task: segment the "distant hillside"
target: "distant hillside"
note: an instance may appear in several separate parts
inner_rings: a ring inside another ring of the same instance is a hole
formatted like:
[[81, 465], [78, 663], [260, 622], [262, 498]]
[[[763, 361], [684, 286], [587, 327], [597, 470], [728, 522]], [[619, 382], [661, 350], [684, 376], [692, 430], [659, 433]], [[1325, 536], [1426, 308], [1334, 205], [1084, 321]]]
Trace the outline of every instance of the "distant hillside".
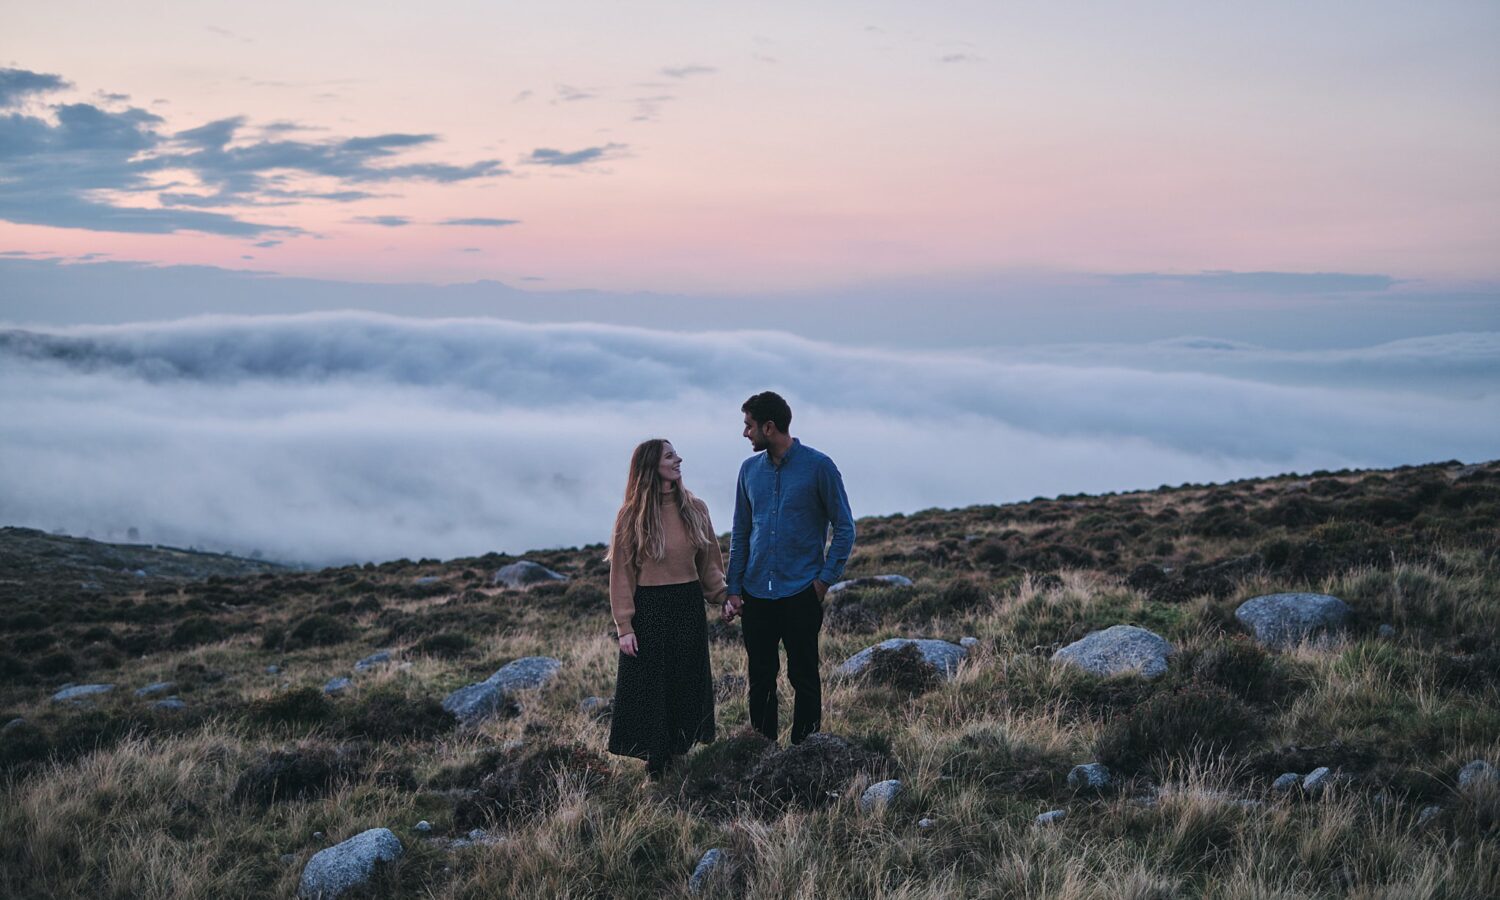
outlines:
[[[740, 628], [708, 613], [720, 739], [696, 750], [661, 784], [646, 783], [639, 763], [604, 754], [616, 662], [602, 545], [524, 554], [564, 577], [517, 589], [496, 581], [496, 571], [522, 558], [497, 554], [295, 571], [249, 560], [0, 529], [0, 775], [0, 896], [291, 896], [312, 855], [366, 829], [390, 828], [405, 850], [366, 890], [377, 896], [688, 896], [688, 876], [707, 848], [725, 850], [710, 897], [1492, 897], [1500, 880], [1500, 768], [1500, 702], [1500, 462], [1328, 472], [862, 519], [847, 576], [903, 575], [911, 584], [861, 584], [828, 596], [822, 642], [827, 742], [785, 751], [747, 734]], [[1236, 614], [1250, 599], [1291, 591], [1336, 596], [1348, 615], [1333, 638], [1279, 647], [1252, 633]], [[1172, 649], [1157, 677], [1093, 674], [1052, 658], [1061, 647], [1121, 624], [1147, 629]], [[489, 717], [463, 728], [440, 703], [457, 689], [498, 678], [501, 667], [531, 656], [557, 660], [550, 683], [498, 698]], [[926, 638], [960, 665], [949, 678], [911, 649], [879, 654], [863, 676], [834, 675], [848, 658], [887, 638]], [[902, 786], [874, 811], [860, 806], [865, 787], [890, 776]], [[51, 697], [68, 684], [113, 685], [76, 702]], [[1099, 762], [1109, 782], [1092, 786], [1073, 767]]]

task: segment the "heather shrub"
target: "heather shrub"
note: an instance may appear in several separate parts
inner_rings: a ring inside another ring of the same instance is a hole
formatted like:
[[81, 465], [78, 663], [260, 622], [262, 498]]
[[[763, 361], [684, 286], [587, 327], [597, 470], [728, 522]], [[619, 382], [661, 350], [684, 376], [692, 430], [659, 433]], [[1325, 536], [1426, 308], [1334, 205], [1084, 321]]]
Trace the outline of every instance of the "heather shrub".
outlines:
[[473, 647], [473, 640], [464, 634], [453, 632], [440, 632], [422, 638], [413, 645], [412, 651], [417, 654], [443, 658], [453, 658], [461, 656]]
[[351, 780], [359, 773], [360, 766], [350, 755], [325, 744], [308, 742], [288, 750], [274, 751], [266, 755], [239, 776], [231, 792], [231, 798], [237, 802], [258, 804], [266, 807], [275, 802], [320, 797], [332, 792], [339, 783]]
[[314, 613], [295, 622], [287, 632], [284, 644], [284, 649], [293, 650], [309, 647], [327, 646], [345, 642], [353, 639], [354, 632], [351, 626], [345, 621], [323, 613]]
[[301, 726], [319, 724], [329, 720], [333, 712], [333, 703], [318, 687], [309, 685], [281, 692], [271, 696], [253, 701], [248, 707], [248, 716], [251, 721], [264, 725], [296, 725]]
[[1255, 642], [1242, 637], [1232, 637], [1215, 643], [1199, 652], [1191, 662], [1192, 678], [1220, 687], [1249, 703], [1268, 704], [1289, 701], [1305, 684], [1305, 679], [1292, 669], [1292, 663], [1268, 652]]
[[348, 715], [346, 730], [352, 737], [362, 737], [380, 741], [390, 741], [411, 739], [426, 740], [452, 730], [457, 724], [455, 717], [443, 708], [440, 702], [432, 697], [412, 695], [406, 692], [401, 684], [392, 682], [365, 691]]
[[909, 643], [892, 648], [876, 647], [862, 676], [870, 682], [888, 687], [910, 696], [917, 696], [938, 687], [942, 679], [935, 666], [926, 660], [917, 646]]
[[1156, 694], [1129, 712], [1112, 720], [1103, 731], [1096, 744], [1096, 757], [1113, 769], [1128, 773], [1140, 771], [1157, 759], [1181, 759], [1199, 752], [1239, 751], [1259, 737], [1263, 726], [1259, 715], [1242, 700], [1218, 685], [1193, 682], [1177, 690]]
[[666, 785], [679, 804], [699, 812], [711, 814], [727, 814], [738, 808], [745, 779], [758, 761], [776, 747], [775, 743], [753, 729], [745, 728], [703, 747], [687, 755], [682, 762], [668, 773]]
[[943, 777], [982, 784], [986, 789], [1009, 795], [1032, 797], [1054, 796], [1063, 789], [1071, 760], [1064, 754], [1046, 749], [1018, 738], [1000, 725], [987, 725], [969, 730], [948, 747], [941, 769]]
[[223, 624], [217, 620], [206, 616], [192, 616], [185, 619], [174, 628], [168, 640], [169, 645], [174, 648], [184, 648], [223, 640], [227, 633]]
[[863, 772], [874, 781], [886, 777], [894, 770], [894, 760], [833, 734], [818, 731], [797, 744], [761, 757], [745, 778], [743, 795], [764, 813], [794, 808], [810, 809], [826, 805], [839, 795], [852, 779]]
[[481, 780], [476, 793], [460, 802], [455, 811], [455, 821], [462, 827], [485, 825], [491, 820], [513, 822], [527, 816], [544, 815], [555, 808], [559, 795], [559, 776], [587, 791], [596, 789], [609, 781], [610, 771], [607, 762], [600, 754], [580, 744], [547, 744], [534, 749], [524, 748]]

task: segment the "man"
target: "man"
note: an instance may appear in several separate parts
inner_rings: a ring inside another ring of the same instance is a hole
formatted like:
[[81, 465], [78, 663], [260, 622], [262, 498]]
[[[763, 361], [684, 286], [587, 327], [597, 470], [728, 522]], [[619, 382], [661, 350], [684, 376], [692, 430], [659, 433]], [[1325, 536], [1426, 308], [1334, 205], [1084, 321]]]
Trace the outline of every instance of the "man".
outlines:
[[781, 644], [786, 650], [788, 679], [795, 693], [791, 740], [794, 745], [821, 728], [821, 699], [818, 639], [823, 617], [822, 602], [829, 586], [839, 580], [854, 545], [855, 529], [841, 475], [830, 458], [789, 435], [791, 411], [784, 398], [770, 391], [754, 395], [743, 404], [744, 432], [756, 454], [743, 462], [738, 479], [724, 610], [725, 620], [743, 616], [743, 637], [747, 655], [749, 714], [752, 726], [774, 742], [778, 735], [777, 683]]

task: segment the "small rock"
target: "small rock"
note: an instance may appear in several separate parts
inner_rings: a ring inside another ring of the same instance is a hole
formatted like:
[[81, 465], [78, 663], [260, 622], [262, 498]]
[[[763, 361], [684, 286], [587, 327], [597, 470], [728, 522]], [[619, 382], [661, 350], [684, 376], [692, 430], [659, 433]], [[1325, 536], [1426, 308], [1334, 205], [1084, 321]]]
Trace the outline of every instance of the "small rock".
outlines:
[[135, 695], [139, 697], [143, 697], [158, 693], [171, 692], [176, 686], [175, 682], [156, 682], [134, 690]]
[[918, 821], [917, 826], [921, 829], [929, 829], [935, 826], [935, 821], [930, 818], [923, 818]]
[[272, 664], [265, 667], [265, 673], [272, 675], [280, 674], [282, 670], [280, 666]]
[[475, 842], [480, 842], [488, 837], [488, 832], [482, 828], [475, 828], [468, 832], [466, 836], [468, 840]]
[[612, 700], [600, 697], [594, 696], [583, 699], [579, 705], [580, 712], [596, 721], [608, 721], [612, 714]]
[[960, 639], [959, 644], [962, 647], [966, 649], [971, 649], [979, 644], [979, 639], [971, 636], [965, 636]]
[[22, 717], [17, 717], [10, 720], [2, 727], [0, 727], [0, 734], [8, 734], [26, 724], [26, 720]]
[[136, 577], [141, 578], [147, 577], [147, 572], [143, 569], [134, 570], [132, 574]]
[[523, 589], [539, 583], [566, 581], [567, 577], [535, 562], [523, 560], [503, 567], [496, 572], [492, 579], [492, 584], [499, 584], [512, 589]]
[[302, 874], [297, 895], [307, 900], [333, 898], [369, 882], [378, 862], [393, 862], [402, 856], [404, 849], [398, 838], [388, 828], [374, 828], [320, 851], [309, 860]]
[[315, 831], [312, 836], [316, 840], [322, 840], [325, 838], [325, 834], [320, 831]]
[[286, 854], [282, 854], [279, 858], [280, 863], [284, 865], [289, 865], [295, 862], [296, 858], [295, 854], [288, 853]]
[[889, 779], [870, 785], [863, 793], [859, 802], [862, 811], [869, 812], [877, 808], [888, 805], [902, 789], [902, 781], [895, 779]]
[[1389, 640], [1395, 638], [1397, 633], [1395, 627], [1387, 623], [1382, 623], [1377, 630], [1377, 634], [1379, 638]]
[[1288, 794], [1293, 792], [1300, 784], [1302, 779], [1302, 774], [1295, 772], [1287, 772], [1277, 777], [1273, 782], [1271, 787], [1273, 792], [1279, 794]]
[[437, 576], [422, 576], [415, 579], [414, 583], [418, 585], [427, 585], [436, 583], [442, 580]]
[[1303, 778], [1301, 786], [1304, 793], [1311, 797], [1317, 796], [1333, 785], [1335, 777], [1329, 767], [1317, 767]]
[[1129, 625], [1118, 625], [1089, 634], [1080, 640], [1060, 649], [1053, 654], [1052, 661], [1077, 665], [1091, 673], [1103, 677], [1132, 673], [1138, 673], [1147, 678], [1155, 678], [1167, 672], [1168, 658], [1175, 650], [1170, 643], [1147, 629]]
[[1235, 614], [1236, 618], [1251, 630], [1258, 641], [1264, 645], [1278, 649], [1288, 647], [1314, 636], [1336, 634], [1343, 631], [1351, 615], [1350, 609], [1341, 599], [1329, 595], [1309, 593], [1280, 593], [1252, 598], [1239, 606]]
[[913, 581], [905, 576], [897, 574], [882, 575], [843, 580], [831, 586], [828, 591], [827, 595], [835, 595], [851, 588], [870, 588], [909, 587], [913, 585]]
[[432, 831], [432, 825], [426, 820], [421, 820], [414, 826], [414, 830], [420, 833], [428, 833]]
[[1113, 780], [1109, 768], [1097, 762], [1075, 766], [1070, 771], [1066, 780], [1069, 787], [1076, 791], [1089, 791], [1096, 792], [1101, 791], [1109, 787]]
[[512, 662], [501, 668], [486, 680], [460, 688], [449, 694], [442, 703], [444, 709], [455, 715], [462, 724], [469, 725], [488, 718], [503, 710], [514, 706], [510, 696], [519, 690], [539, 688], [556, 676], [562, 665], [559, 660], [548, 657], [526, 657]]
[[728, 861], [728, 854], [726, 850], [719, 848], [711, 848], [701, 857], [690, 877], [688, 886], [691, 894], [698, 894], [703, 892], [713, 878], [725, 865]]
[[354, 670], [357, 672], [363, 672], [390, 661], [392, 657], [391, 651], [386, 650], [380, 650], [361, 659], [354, 664]]
[[1430, 824], [1443, 813], [1443, 808], [1438, 805], [1430, 805], [1423, 808], [1419, 814], [1416, 823], [1418, 827], [1425, 827]]
[[1063, 821], [1067, 816], [1067, 810], [1063, 809], [1058, 809], [1045, 812], [1037, 816], [1034, 821], [1034, 824], [1041, 826], [1051, 825]]
[[334, 695], [338, 694], [350, 688], [353, 684], [352, 680], [346, 677], [337, 677], [329, 680], [322, 689], [325, 694]]
[[1463, 767], [1459, 772], [1457, 778], [1460, 790], [1470, 790], [1486, 784], [1500, 784], [1500, 770], [1486, 761], [1482, 760], [1474, 760]]
[[110, 692], [115, 688], [115, 684], [84, 684], [64, 687], [51, 696], [51, 700], [55, 703], [72, 702], [76, 703], [83, 700]]
[[150, 705], [154, 708], [166, 710], [181, 710], [186, 708], [187, 704], [180, 698], [176, 696], [171, 696], [154, 702]]
[[950, 679], [955, 674], [959, 664], [967, 656], [967, 649], [958, 645], [944, 640], [892, 638], [860, 651], [841, 665], [836, 674], [843, 676], [854, 676], [860, 674], [869, 664], [876, 649], [896, 649], [908, 644], [915, 645], [926, 661], [937, 669], [940, 675]]

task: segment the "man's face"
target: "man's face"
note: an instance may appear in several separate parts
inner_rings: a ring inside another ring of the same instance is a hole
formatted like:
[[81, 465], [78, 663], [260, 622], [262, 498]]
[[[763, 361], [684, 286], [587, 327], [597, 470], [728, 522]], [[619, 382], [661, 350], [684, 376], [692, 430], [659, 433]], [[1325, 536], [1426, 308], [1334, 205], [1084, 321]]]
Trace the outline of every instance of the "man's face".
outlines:
[[747, 411], [744, 416], [744, 425], [743, 436], [749, 440], [755, 453], [767, 450], [769, 446], [769, 442], [766, 432], [766, 425], [756, 422]]

